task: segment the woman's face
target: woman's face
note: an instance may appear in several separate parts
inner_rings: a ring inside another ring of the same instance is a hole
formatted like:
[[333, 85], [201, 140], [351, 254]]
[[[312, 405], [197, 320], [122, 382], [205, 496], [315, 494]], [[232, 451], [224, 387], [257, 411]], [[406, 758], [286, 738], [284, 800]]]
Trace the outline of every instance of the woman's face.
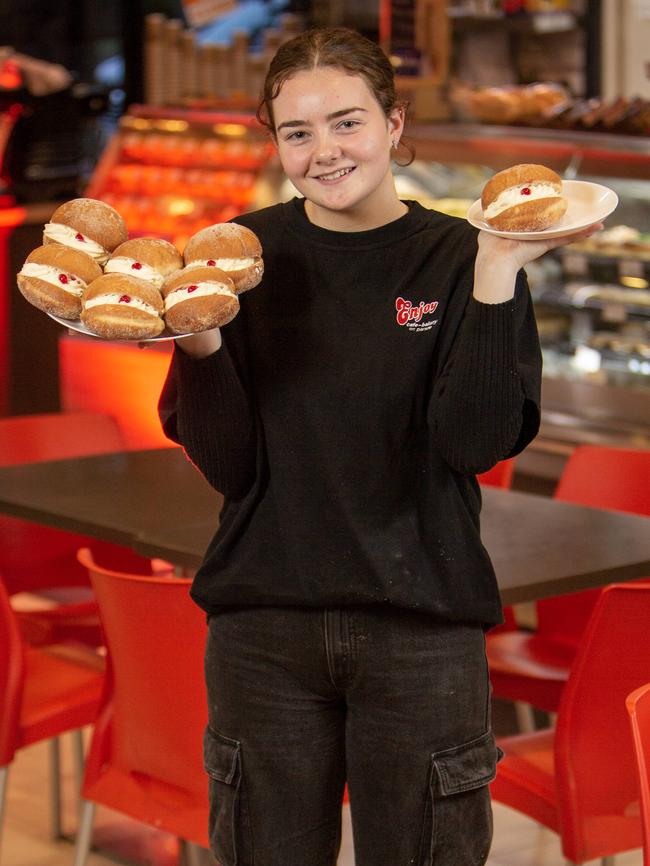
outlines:
[[323, 67], [299, 72], [285, 81], [273, 103], [275, 126], [279, 155], [285, 173], [302, 195], [312, 204], [308, 211], [310, 218], [318, 224], [333, 228], [352, 214], [357, 217], [373, 213], [375, 220], [398, 205], [390, 163], [391, 142], [400, 138], [403, 127], [403, 112], [396, 108], [388, 119], [362, 76], [349, 74], [337, 68]]

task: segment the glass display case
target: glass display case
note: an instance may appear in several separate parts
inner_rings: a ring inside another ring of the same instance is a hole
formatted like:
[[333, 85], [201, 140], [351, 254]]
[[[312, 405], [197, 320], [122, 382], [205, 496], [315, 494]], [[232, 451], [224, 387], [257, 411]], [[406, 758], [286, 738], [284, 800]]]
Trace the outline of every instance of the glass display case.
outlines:
[[118, 130], [106, 149], [86, 191], [86, 196], [102, 199], [117, 209], [125, 219], [131, 236], [152, 235], [168, 239], [182, 250], [188, 237], [207, 225], [227, 221], [238, 214], [260, 205], [263, 184], [259, 179], [274, 152], [266, 133], [251, 114], [215, 112], [133, 106], [121, 119]]
[[538, 162], [552, 167], [566, 179], [586, 180], [606, 185], [617, 193], [620, 204], [605, 222], [605, 229], [589, 240], [555, 250], [527, 267], [544, 354], [543, 419], [539, 437], [520, 459], [520, 469], [555, 480], [571, 448], [581, 442], [650, 447], [650, 140], [646, 137], [463, 124], [416, 126], [407, 135], [416, 150], [416, 159], [410, 166], [398, 169], [398, 187], [402, 197], [417, 198], [426, 205], [463, 217], [493, 172], [520, 162]]

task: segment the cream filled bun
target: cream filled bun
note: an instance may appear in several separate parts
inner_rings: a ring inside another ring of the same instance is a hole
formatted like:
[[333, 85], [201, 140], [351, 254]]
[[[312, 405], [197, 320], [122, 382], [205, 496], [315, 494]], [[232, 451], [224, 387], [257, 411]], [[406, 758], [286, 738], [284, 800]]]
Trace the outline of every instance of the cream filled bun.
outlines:
[[552, 226], [560, 220], [566, 211], [568, 203], [566, 198], [562, 195], [562, 180], [554, 171], [542, 165], [530, 164], [519, 164], [495, 174], [483, 189], [481, 200], [484, 220], [491, 226], [499, 230], [516, 232], [541, 231]]
[[233, 319], [239, 310], [239, 302], [235, 292], [233, 282], [225, 272], [213, 266], [197, 267], [183, 269], [167, 279], [162, 288], [165, 309], [164, 316], [168, 329], [175, 334], [196, 333], [225, 325]]
[[119, 340], [139, 340], [158, 336], [164, 329], [162, 297], [158, 289], [146, 282], [130, 275], [118, 274], [104, 274], [93, 281], [84, 293], [82, 304], [81, 321], [93, 333], [106, 339]]
[[111, 253], [117, 246], [127, 240], [128, 234], [123, 218], [114, 208], [99, 200], [84, 198], [80, 198], [66, 202], [56, 209], [49, 222], [45, 224], [43, 243], [57, 242], [86, 253], [103, 266]]
[[136, 238], [125, 241], [113, 251], [104, 268], [104, 273], [119, 273], [129, 275], [146, 281], [160, 289], [166, 277], [183, 267], [182, 257], [174, 245], [165, 240], [157, 238]]
[[188, 241], [184, 251], [185, 267], [216, 267], [226, 272], [233, 282], [236, 294], [252, 288], [261, 281], [264, 269], [262, 257], [262, 249], [259, 239], [250, 229], [236, 223], [220, 223], [203, 228]]
[[30, 253], [17, 277], [18, 288], [27, 301], [42, 311], [70, 320], [78, 320], [81, 312], [82, 304], [82, 295], [87, 286], [101, 275], [101, 268], [89, 255], [56, 243], [52, 243], [37, 248]]

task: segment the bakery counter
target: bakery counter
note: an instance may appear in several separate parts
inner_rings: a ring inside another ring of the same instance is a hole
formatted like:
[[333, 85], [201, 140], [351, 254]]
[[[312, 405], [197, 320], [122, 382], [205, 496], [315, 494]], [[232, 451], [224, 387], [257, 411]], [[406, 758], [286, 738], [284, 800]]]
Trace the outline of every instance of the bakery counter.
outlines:
[[577, 174], [607, 177], [650, 179], [650, 138], [642, 136], [481, 124], [454, 123], [450, 124], [413, 124], [408, 127], [405, 136], [414, 146], [418, 160], [455, 164], [461, 163], [485, 165], [495, 170], [501, 170], [514, 164], [534, 162], [547, 165], [568, 178]]

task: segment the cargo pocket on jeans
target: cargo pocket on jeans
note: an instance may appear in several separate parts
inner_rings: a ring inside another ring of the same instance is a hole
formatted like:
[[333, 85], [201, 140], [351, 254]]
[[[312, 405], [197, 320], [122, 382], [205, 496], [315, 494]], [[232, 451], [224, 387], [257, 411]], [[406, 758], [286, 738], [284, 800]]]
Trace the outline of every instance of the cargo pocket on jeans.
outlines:
[[209, 834], [211, 849], [221, 866], [252, 866], [249, 818], [242, 786], [240, 743], [221, 734], [207, 727], [204, 734], [204, 768], [209, 777]]
[[492, 732], [488, 731], [482, 736], [453, 748], [433, 753], [431, 759], [428, 802], [425, 811], [420, 862], [424, 866], [459, 866], [480, 866], [487, 858], [492, 838], [492, 815], [488, 785], [496, 776], [496, 766], [503, 754], [496, 744]]

